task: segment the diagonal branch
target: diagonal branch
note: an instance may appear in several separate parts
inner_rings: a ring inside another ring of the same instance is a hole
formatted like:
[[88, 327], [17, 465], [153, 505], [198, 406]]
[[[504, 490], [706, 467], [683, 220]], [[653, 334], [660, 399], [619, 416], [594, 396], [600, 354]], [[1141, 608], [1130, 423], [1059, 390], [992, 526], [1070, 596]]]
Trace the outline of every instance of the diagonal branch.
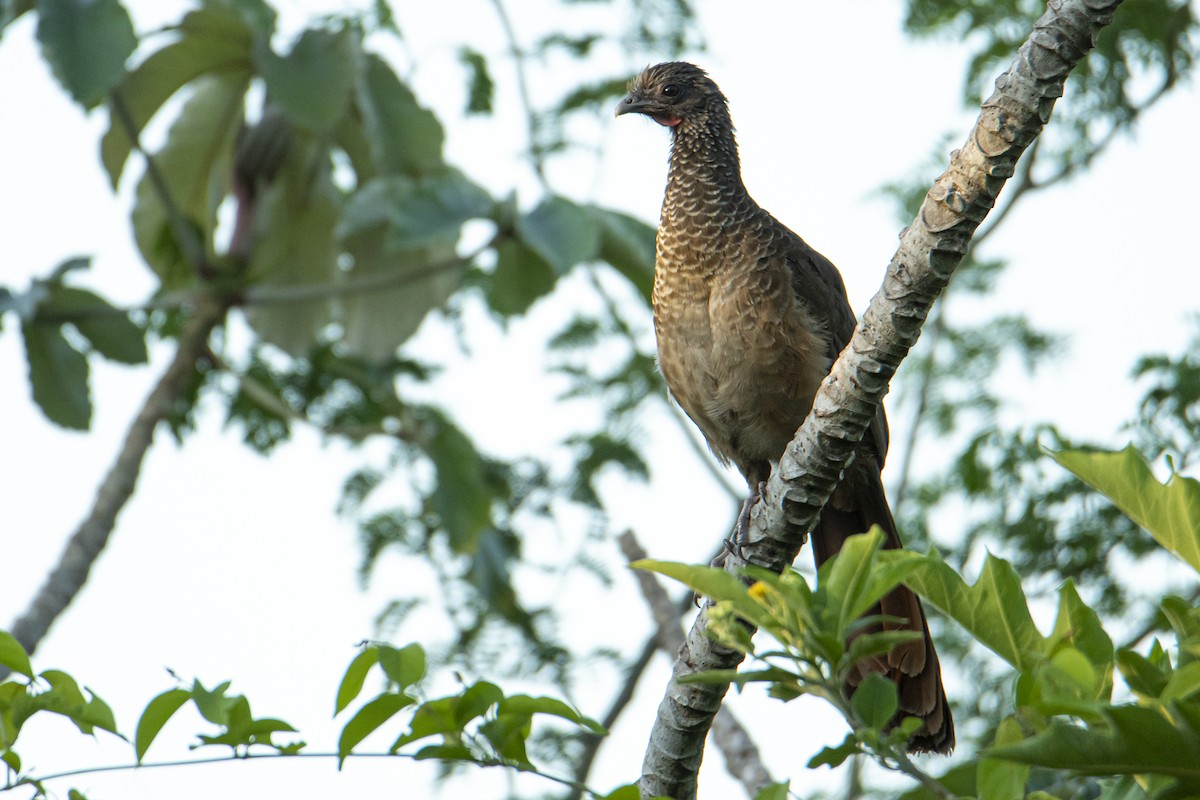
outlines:
[[133, 495], [143, 460], [151, 445], [157, 425], [169, 415], [177, 402], [184, 396], [195, 373], [197, 362], [207, 356], [209, 335], [223, 321], [229, 306], [228, 300], [209, 297], [198, 302], [179, 337], [174, 358], [148, 397], [130, 426], [116, 459], [98, 488], [92, 507], [63, 549], [57, 565], [50, 573], [25, 612], [12, 624], [11, 633], [28, 652], [32, 653], [51, 625], [63, 612], [84, 586], [94, 562], [107, 543], [119, 513]]
[[[1043, 129], [1068, 74], [1092, 47], [1095, 34], [1108, 23], [1122, 0], [1053, 0], [995, 87], [962, 148], [954, 152], [949, 167], [930, 189], [913, 223], [905, 230], [882, 285], [814, 400], [813, 409], [768, 480], [762, 500], [754, 507], [743, 557], [728, 557], [725, 568], [736, 571], [749, 561], [779, 572], [789, 566], [798, 553], [873, 417], [901, 360], [916, 341], [933, 304], [959, 264], [978, 225], [987, 215], [1020, 156]], [[678, 657], [650, 737], [639, 786], [642, 797], [666, 796], [686, 800], [696, 797], [696, 780], [706, 736], [729, 685], [680, 683], [680, 678], [707, 670], [736, 668], [743, 654], [720, 646], [706, 636], [707, 610], [699, 615]]]

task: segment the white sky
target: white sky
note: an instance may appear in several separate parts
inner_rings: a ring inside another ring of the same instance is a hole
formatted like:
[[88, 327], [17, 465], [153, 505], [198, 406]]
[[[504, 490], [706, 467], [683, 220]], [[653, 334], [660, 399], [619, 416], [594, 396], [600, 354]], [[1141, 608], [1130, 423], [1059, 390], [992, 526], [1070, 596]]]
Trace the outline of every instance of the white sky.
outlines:
[[[282, 716], [298, 726], [316, 751], [334, 749], [336, 727], [328, 723], [338, 679], [384, 601], [413, 580], [398, 560], [385, 560], [367, 592], [356, 583], [359, 550], [353, 529], [332, 516], [340, 483], [361, 458], [304, 430], [270, 461], [255, 456], [222, 426], [219, 404], [208, 402], [198, 433], [180, 449], [162, 432], [144, 467], [141, 481], [87, 587], [36, 654], [35, 668], [65, 668], [108, 700], [128, 734], [148, 699], [171, 685], [164, 666], [212, 684], [231, 678], [259, 715]], [[842, 267], [855, 308], [861, 310], [879, 283], [899, 232], [888, 203], [874, 199], [878, 185], [906, 174], [948, 130], [960, 141], [973, 118], [957, 106], [965, 50], [957, 43], [904, 41], [895, 2], [777, 3], [705, 3], [702, 19], [711, 50], [697, 56], [731, 97], [747, 184], [760, 202]], [[1134, 141], [1121, 141], [1085, 177], [1025, 201], [988, 250], [1014, 262], [983, 313], [1025, 310], [1038, 325], [1071, 335], [1071, 349], [1032, 382], [1012, 373], [1013, 420], [1053, 420], [1074, 435], [1120, 443], [1114, 427], [1131, 413], [1136, 391], [1126, 378], [1137, 354], [1182, 348], [1200, 292], [1200, 260], [1192, 243], [1200, 168], [1191, 154], [1200, 119], [1197, 91], [1189, 86], [1147, 115]], [[113, 199], [95, 155], [104, 115], [84, 118], [50, 80], [32, 42], [31, 19], [24, 19], [0, 40], [0, 152], [5, 153], [0, 208], [2, 284], [19, 289], [70, 255], [96, 254], [95, 268], [82, 280], [121, 303], [138, 303], [154, 286], [131, 247], [127, 218], [129, 175], [121, 198]], [[6, 450], [0, 488], [7, 523], [1, 531], [0, 625], [20, 614], [87, 508], [131, 418], [169, 357], [169, 348], [155, 348], [151, 366], [136, 370], [93, 363], [94, 426], [87, 436], [61, 431], [43, 419], [29, 400], [19, 339], [11, 320], [0, 338], [0, 438]], [[536, 442], [551, 446], [571, 424], [529, 348], [587, 297], [578, 280], [499, 337], [484, 324], [469, 359], [456, 354], [447, 328], [434, 322], [410, 345], [414, 356], [453, 364], [437, 390], [486, 451], [513, 456]], [[56, 787], [77, 786], [93, 799], [287, 795], [297, 798], [427, 794], [434, 768], [400, 761], [353, 761], [342, 774], [323, 762], [239, 764], [89, 776]], [[654, 479], [648, 487], [608, 480], [614, 529], [631, 524], [655, 558], [703, 559], [725, 532], [732, 508], [665, 417], [649, 429]], [[665, 176], [667, 135], [655, 125], [625, 118], [579, 134], [603, 136], [603, 161], [584, 156], [557, 164], [551, 179], [578, 199], [595, 200], [655, 220]], [[462, 85], [454, 48], [462, 35], [491, 56], [504, 48], [489, 3], [454, 0], [416, 11], [395, 4], [418, 67], [411, 74], [419, 95], [447, 118], [461, 109]], [[801, 766], [820, 744], [841, 741], [841, 729], [813, 704], [778, 705], [753, 690], [731, 703], [753, 727], [773, 773], [802, 791], [831, 780], [826, 770], [811, 774]], [[501, 89], [499, 119], [448, 125], [448, 156], [499, 194], [517, 186], [526, 202], [536, 199], [535, 183], [519, 163], [520, 134], [510, 72], [499, 59], [492, 64]], [[599, 629], [632, 650], [643, 641], [642, 608], [631, 580], [619, 575], [618, 597], [597, 617], [595, 598], [586, 584], [562, 595], [568, 636], [585, 645]], [[132, 753], [114, 740], [89, 741], [55, 721], [30, 723], [19, 751], [38, 772], [129, 761]], [[647, 731], [670, 665], [661, 657], [603, 753], [593, 784], [602, 788], [636, 778]], [[551, 11], [513, 2], [514, 23], [528, 42], [539, 26], [598, 12], [585, 5]], [[151, 760], [182, 757], [199, 720], [183, 715], [149, 753]], [[502, 796], [507, 776], [495, 772], [447, 785], [443, 796]], [[711, 752], [702, 773], [701, 798], [737, 796]], [[131, 2], [141, 30], [175, 17], [181, 3]], [[602, 670], [593, 681], [601, 690], [573, 695], [586, 714], [602, 716], [613, 688]], [[571, 77], [537, 70], [530, 72], [535, 93], [549, 97]], [[289, 25], [332, 2], [293, 3]], [[965, 676], [947, 675], [951, 695]], [[396, 730], [370, 742], [385, 748]]]

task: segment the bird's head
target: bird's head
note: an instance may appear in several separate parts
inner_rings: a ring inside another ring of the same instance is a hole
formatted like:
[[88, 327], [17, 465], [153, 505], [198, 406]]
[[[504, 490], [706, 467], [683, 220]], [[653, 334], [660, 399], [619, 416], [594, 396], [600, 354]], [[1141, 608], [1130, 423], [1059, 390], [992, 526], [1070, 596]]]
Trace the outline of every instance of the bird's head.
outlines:
[[626, 96], [619, 102], [615, 110], [617, 116], [630, 113], [644, 114], [664, 126], [675, 128], [684, 122], [704, 114], [716, 103], [724, 107], [726, 99], [717, 86], [701, 68], [686, 62], [665, 62], [646, 68], [630, 82]]

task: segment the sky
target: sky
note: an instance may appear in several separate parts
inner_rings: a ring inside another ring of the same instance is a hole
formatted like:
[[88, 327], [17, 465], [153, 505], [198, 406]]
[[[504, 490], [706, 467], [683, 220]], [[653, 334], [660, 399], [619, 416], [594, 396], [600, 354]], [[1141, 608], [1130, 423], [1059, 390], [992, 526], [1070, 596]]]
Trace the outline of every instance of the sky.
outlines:
[[[139, 484], [86, 588], [36, 653], [35, 668], [65, 668], [110, 702], [126, 732], [151, 696], [173, 685], [166, 669], [213, 684], [230, 678], [260, 714], [283, 716], [299, 727], [316, 750], [332, 750], [336, 727], [329, 722], [337, 680], [393, 587], [414, 580], [399, 560], [384, 560], [370, 587], [358, 582], [359, 549], [353, 528], [333, 515], [341, 482], [362, 457], [303, 429], [271, 460], [250, 453], [209, 400], [197, 433], [181, 447], [160, 431]], [[854, 307], [861, 312], [879, 283], [900, 229], [877, 187], [909, 173], [951, 131], [955, 147], [974, 120], [958, 103], [965, 50], [961, 42], [904, 40], [895, 3], [750, 2], [701, 4], [709, 51], [695, 54], [731, 99], [747, 184], [756, 199], [842, 268]], [[1036, 324], [1072, 337], [1052, 368], [1027, 379], [1014, 369], [1007, 390], [1012, 418], [1054, 421], [1071, 434], [1122, 444], [1114, 429], [1130, 414], [1138, 391], [1127, 378], [1135, 357], [1149, 351], [1179, 352], [1192, 330], [1185, 319], [1200, 298], [1200, 259], [1192, 245], [1200, 167], [1190, 155], [1200, 119], [1200, 98], [1194, 86], [1181, 89], [1146, 116], [1133, 139], [1122, 140], [1083, 177], [1025, 201], [985, 253], [1013, 260], [1001, 286], [974, 313], [1027, 312]], [[131, 179], [114, 198], [95, 154], [105, 115], [85, 116], [55, 87], [34, 47], [31, 20], [25, 18], [0, 39], [0, 152], [6, 153], [0, 201], [0, 282], [18, 289], [72, 255], [97, 256], [87, 281], [120, 303], [137, 304], [154, 286], [132, 247], [127, 216]], [[19, 616], [85, 511], [137, 408], [171, 353], [155, 347], [149, 367], [131, 369], [93, 364], [94, 424], [86, 435], [61, 431], [42, 418], [29, 399], [19, 339], [10, 323], [0, 334], [0, 440], [5, 444], [0, 489], [6, 523], [1, 530], [0, 625]], [[449, 326], [433, 318], [407, 347], [425, 358], [450, 364], [436, 388], [485, 450], [504, 456], [555, 443], [569, 426], [538, 360], [522, 356], [586, 298], [587, 283], [577, 279], [500, 335], [478, 335], [463, 356]], [[403, 788], [402, 796], [424, 795], [436, 777], [431, 765], [359, 760], [340, 774], [327, 761], [253, 763], [84, 776], [71, 783], [92, 798], [210, 798], [216, 789], [236, 797], [283, 791], [304, 800]], [[653, 479], [649, 485], [605, 481], [622, 499], [612, 510], [612, 529], [633, 525], [654, 558], [703, 560], [723, 535], [733, 509], [674, 423], [664, 413], [646, 424]], [[599, 144], [603, 155], [556, 162], [550, 179], [574, 195], [656, 220], [665, 178], [667, 134], [651, 122], [625, 117], [580, 129], [580, 137]], [[414, 59], [406, 70], [420, 97], [451, 118], [463, 104], [455, 46], [461, 36], [499, 60], [505, 47], [489, 3], [451, 0], [418, 10], [394, 4]], [[509, 71], [497, 60], [498, 118], [447, 125], [447, 157], [497, 192], [515, 187], [527, 203], [537, 198], [536, 182], [520, 160], [520, 121]], [[810, 773], [799, 765], [822, 744], [841, 740], [840, 728], [814, 703], [779, 704], [752, 690], [729, 701], [736, 714], [753, 721], [769, 768], [801, 789], [830, 784], [828, 771]], [[594, 783], [599, 789], [633, 779], [670, 663], [660, 657], [601, 756]], [[92, 742], [54, 720], [30, 724], [22, 754], [40, 772], [129, 761], [129, 749], [111, 738]], [[629, 589], [599, 617], [587, 590], [564, 592], [561, 611], [577, 641], [645, 614], [629, 576], [617, 576]], [[515, 2], [510, 10], [519, 36], [596, 11], [585, 4], [569, 11]], [[508, 776], [493, 772], [445, 785], [441, 796], [502, 797]], [[183, 757], [198, 720], [184, 716], [167, 729], [150, 759]], [[140, 31], [175, 18], [182, 3], [130, 1]], [[738, 796], [711, 752], [701, 775], [701, 798]], [[586, 714], [602, 715], [612, 685], [597, 672], [598, 692], [572, 696]], [[283, 4], [292, 29], [309, 14], [352, 6], [314, 1]], [[553, 97], [565, 77], [534, 67], [529, 76], [535, 97]], [[480, 393], [479, 386], [520, 387], [520, 392]], [[966, 676], [946, 675], [951, 696]], [[637, 69], [614, 54], [614, 69]]]

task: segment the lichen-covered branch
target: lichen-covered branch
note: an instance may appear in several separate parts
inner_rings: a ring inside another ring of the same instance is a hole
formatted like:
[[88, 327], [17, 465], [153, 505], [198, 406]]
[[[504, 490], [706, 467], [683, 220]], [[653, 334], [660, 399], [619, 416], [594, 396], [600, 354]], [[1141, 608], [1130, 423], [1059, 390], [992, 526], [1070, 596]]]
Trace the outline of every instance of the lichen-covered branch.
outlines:
[[[1122, 0], [1052, 0], [1007, 71], [997, 79], [995, 92], [986, 100], [965, 144], [953, 153], [949, 167], [929, 191], [915, 219], [904, 232], [883, 283], [815, 399], [813, 409], [769, 479], [761, 501], [753, 509], [745, 556], [748, 561], [781, 572], [797, 555], [875, 413], [901, 360], [915, 343], [933, 303], [949, 281], [978, 225], [987, 215], [1022, 153], [1044, 128], [1068, 74], [1092, 47], [1095, 34], [1108, 23]], [[640, 790], [643, 797], [694, 798], [705, 738], [728, 686], [679, 683], [681, 677], [703, 671], [735, 667], [742, 655], [717, 644], [706, 636], [707, 614], [702, 613], [687, 636], [658, 712], [643, 765]], [[736, 570], [746, 563], [737, 556], [726, 559], [726, 568]]]
[[184, 395], [195, 372], [197, 361], [207, 356], [209, 335], [224, 319], [230, 304], [222, 299], [208, 295], [197, 302], [179, 338], [173, 360], [147, 398], [128, 430], [116, 459], [98, 488], [90, 511], [67, 542], [55, 567], [49, 574], [26, 610], [11, 626], [11, 633], [28, 652], [33, 652], [52, 624], [65, 610], [82, 588], [96, 559], [105, 547], [118, 515], [133, 494], [144, 458], [151, 445], [157, 425], [169, 415], [173, 407]]

